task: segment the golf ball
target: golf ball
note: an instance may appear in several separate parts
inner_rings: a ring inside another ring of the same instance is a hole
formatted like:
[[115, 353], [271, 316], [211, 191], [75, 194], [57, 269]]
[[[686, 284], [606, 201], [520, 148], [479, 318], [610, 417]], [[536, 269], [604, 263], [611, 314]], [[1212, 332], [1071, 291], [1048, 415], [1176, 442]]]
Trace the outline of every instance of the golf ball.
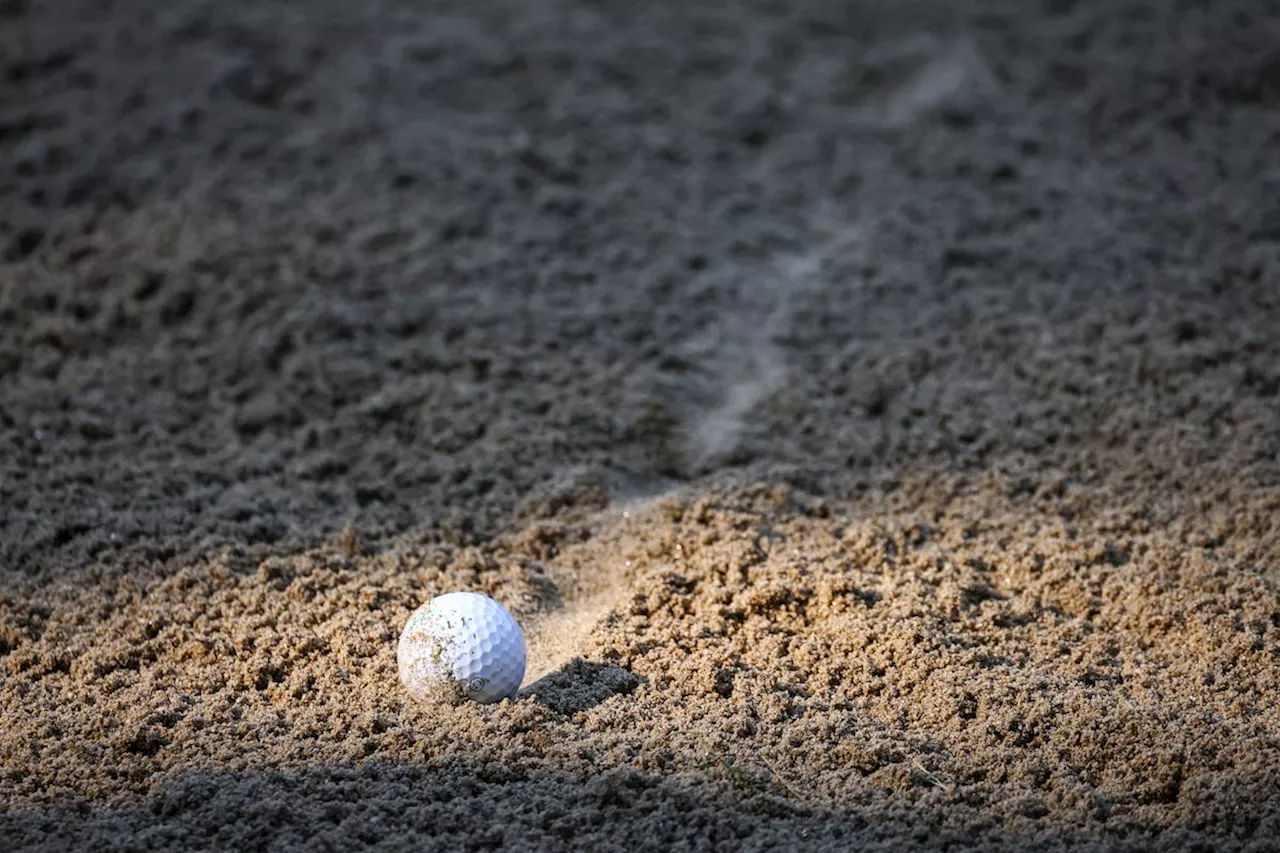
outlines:
[[399, 639], [397, 658], [400, 679], [412, 695], [423, 700], [464, 696], [484, 705], [515, 695], [523, 679], [526, 665], [526, 645], [523, 631], [510, 613], [493, 599], [473, 592], [453, 592], [434, 598], [417, 609], [407, 621]]

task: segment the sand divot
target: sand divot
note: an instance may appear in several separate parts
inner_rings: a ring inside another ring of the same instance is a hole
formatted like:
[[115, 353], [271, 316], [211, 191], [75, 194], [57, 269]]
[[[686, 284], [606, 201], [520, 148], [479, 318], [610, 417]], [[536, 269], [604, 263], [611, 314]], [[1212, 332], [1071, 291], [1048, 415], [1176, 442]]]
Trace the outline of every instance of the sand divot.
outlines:
[[807, 296], [822, 289], [830, 273], [829, 261], [844, 262], [865, 252], [867, 232], [863, 225], [835, 212], [820, 208], [813, 215], [813, 240], [808, 247], [780, 253], [758, 265], [737, 267], [727, 272], [724, 287], [736, 293], [738, 298], [707, 328], [683, 341], [677, 353], [687, 368], [658, 378], [642, 377], [636, 394], [673, 417], [667, 464], [683, 478], [694, 478], [733, 462], [759, 429], [753, 417], [787, 382], [789, 373], [787, 341], [795, 333], [794, 318]]
[[882, 45], [864, 59], [870, 77], [880, 81], [881, 93], [873, 97], [862, 117], [868, 129], [902, 129], [939, 110], [972, 108], [996, 94], [998, 86], [994, 73], [972, 37], [944, 41], [928, 34], [918, 34]]
[[534, 620], [525, 630], [528, 647], [529, 661], [525, 678], [525, 686], [531, 685], [547, 675], [563, 667], [581, 654], [586, 638], [599, 621], [616, 605], [625, 591], [624, 585], [620, 582], [616, 585], [570, 601], [563, 606]]
[[595, 529], [593, 541], [570, 547], [545, 569], [560, 601], [524, 624], [528, 653], [528, 662], [523, 687], [525, 689], [583, 656], [588, 646], [587, 640], [592, 631], [631, 591], [633, 567], [624, 555], [610, 550], [606, 559], [596, 557], [597, 541], [625, 526], [645, 524], [652, 507], [681, 493], [678, 487], [648, 483], [638, 488], [627, 488], [615, 483], [614, 498], [609, 507], [588, 519], [586, 524]]
[[[747, 280], [748, 304], [744, 309], [729, 313], [702, 339], [689, 342], [686, 354], [702, 368], [699, 376], [713, 390], [685, 388], [695, 399], [680, 413], [679, 429], [683, 467], [688, 474], [710, 470], [732, 456], [749, 430], [751, 414], [786, 382], [786, 356], [778, 342], [789, 332], [798, 301], [822, 283], [826, 261], [862, 251], [865, 234], [860, 226], [826, 214], [819, 218], [819, 239], [811, 250], [785, 254], [769, 262], [767, 274]], [[582, 568], [547, 566], [547, 574], [561, 602], [525, 625], [529, 656], [524, 689], [581, 656], [591, 631], [630, 591], [631, 566], [622, 558], [590, 562]], [[612, 504], [587, 523], [603, 532], [614, 525], [640, 523], [654, 505], [681, 492], [678, 482], [660, 478], [651, 481], [612, 483]]]

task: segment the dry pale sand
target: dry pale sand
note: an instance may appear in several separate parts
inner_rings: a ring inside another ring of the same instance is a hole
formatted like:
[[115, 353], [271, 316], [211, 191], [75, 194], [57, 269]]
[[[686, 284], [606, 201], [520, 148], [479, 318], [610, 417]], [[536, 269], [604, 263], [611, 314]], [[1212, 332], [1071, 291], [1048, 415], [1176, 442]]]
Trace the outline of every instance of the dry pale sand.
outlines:
[[[1280, 12], [1275, 2], [551, 2], [0, 1], [0, 850], [1277, 850], [1280, 846]], [[395, 639], [408, 613], [430, 595], [457, 588], [493, 594], [521, 618], [532, 642], [531, 674], [518, 700], [487, 707], [416, 706], [395, 681]]]

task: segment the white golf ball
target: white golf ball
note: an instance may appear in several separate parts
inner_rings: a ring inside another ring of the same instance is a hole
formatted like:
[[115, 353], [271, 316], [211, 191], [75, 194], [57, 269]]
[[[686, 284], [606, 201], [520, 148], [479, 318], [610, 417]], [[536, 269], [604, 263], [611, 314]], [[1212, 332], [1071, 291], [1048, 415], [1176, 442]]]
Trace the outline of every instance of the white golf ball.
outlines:
[[400, 679], [412, 695], [423, 700], [464, 696], [484, 705], [515, 695], [523, 679], [526, 665], [526, 645], [523, 631], [510, 613], [493, 599], [472, 592], [455, 592], [436, 597], [417, 609], [407, 621], [399, 640], [397, 658]]

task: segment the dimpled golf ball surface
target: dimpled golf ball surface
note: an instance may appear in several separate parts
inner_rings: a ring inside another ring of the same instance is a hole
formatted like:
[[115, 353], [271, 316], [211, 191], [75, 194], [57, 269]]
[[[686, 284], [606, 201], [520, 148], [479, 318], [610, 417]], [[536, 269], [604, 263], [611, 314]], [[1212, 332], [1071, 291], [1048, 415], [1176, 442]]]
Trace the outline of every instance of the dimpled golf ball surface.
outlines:
[[497, 602], [483, 595], [467, 592], [455, 592], [436, 597], [417, 609], [407, 621], [400, 638], [397, 656], [400, 679], [416, 698], [429, 699], [451, 688], [482, 704], [492, 703], [515, 694], [523, 680], [526, 664], [526, 647], [524, 635], [516, 620]]

